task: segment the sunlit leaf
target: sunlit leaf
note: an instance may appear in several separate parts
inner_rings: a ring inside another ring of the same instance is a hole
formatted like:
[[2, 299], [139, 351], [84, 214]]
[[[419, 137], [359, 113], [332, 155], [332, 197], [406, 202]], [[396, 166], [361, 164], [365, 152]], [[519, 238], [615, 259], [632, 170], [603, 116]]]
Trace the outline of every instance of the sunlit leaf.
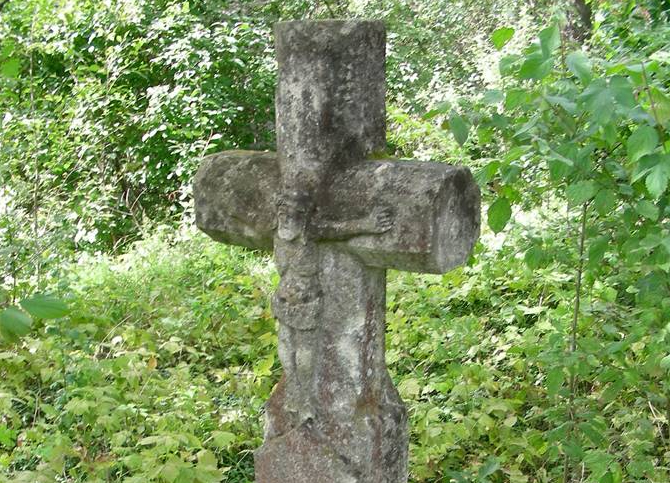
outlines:
[[496, 30], [492, 33], [491, 39], [493, 43], [497, 50], [502, 50], [503, 47], [513, 38], [515, 31], [513, 28], [508, 27], [504, 27]]

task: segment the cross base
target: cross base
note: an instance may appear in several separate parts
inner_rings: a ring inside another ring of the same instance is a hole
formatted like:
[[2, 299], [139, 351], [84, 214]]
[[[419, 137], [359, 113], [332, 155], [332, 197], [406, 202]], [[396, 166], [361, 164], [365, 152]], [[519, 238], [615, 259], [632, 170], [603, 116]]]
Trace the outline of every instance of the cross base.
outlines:
[[325, 246], [320, 249], [324, 309], [319, 325], [314, 331], [313, 377], [310, 388], [302, 387], [303, 393], [298, 395], [302, 401], [309, 400], [309, 392], [314, 391], [313, 399], [319, 403], [309, 410], [296, 405], [288, 381], [299, 377], [291, 372], [291, 353], [300, 347], [292, 347], [289, 337], [281, 341], [280, 355], [285, 373], [266, 406], [266, 428], [265, 443], [255, 454], [256, 482], [261, 483], [402, 483], [407, 482], [407, 457], [408, 435], [406, 410], [388, 374], [384, 356], [385, 334], [385, 270], [365, 266], [354, 256]]

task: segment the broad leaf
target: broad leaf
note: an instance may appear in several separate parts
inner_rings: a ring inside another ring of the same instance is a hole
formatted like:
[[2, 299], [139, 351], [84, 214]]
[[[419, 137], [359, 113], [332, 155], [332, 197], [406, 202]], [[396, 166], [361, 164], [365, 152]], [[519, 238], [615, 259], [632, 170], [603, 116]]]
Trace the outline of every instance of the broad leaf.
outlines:
[[602, 126], [606, 125], [610, 120], [614, 113], [616, 104], [612, 93], [606, 81], [602, 79], [594, 79], [579, 98], [584, 102], [587, 111], [591, 114], [593, 121]]
[[512, 214], [509, 200], [505, 197], [499, 197], [489, 208], [487, 217], [489, 226], [494, 233], [499, 233], [505, 228]]
[[539, 54], [534, 54], [526, 58], [520, 69], [519, 76], [522, 79], [528, 79], [541, 80], [548, 76], [553, 67], [554, 61], [552, 57], [547, 58]]
[[561, 44], [560, 31], [558, 26], [555, 24], [543, 30], [539, 34], [540, 43], [542, 50], [542, 52], [545, 57], [549, 57]]
[[491, 39], [496, 49], [500, 51], [512, 38], [515, 32], [514, 28], [505, 27], [495, 30], [492, 35]]
[[610, 79], [609, 87], [619, 110], [626, 113], [630, 116], [631, 114], [631, 110], [635, 109], [638, 105], [634, 92], [633, 87], [629, 79], [623, 76], [615, 76]]
[[595, 196], [597, 192], [597, 187], [594, 181], [589, 180], [585, 180], [569, 185], [566, 189], [566, 195], [569, 201], [575, 205], [579, 205], [589, 200]]
[[642, 126], [635, 131], [629, 138], [627, 142], [627, 151], [630, 162], [635, 162], [644, 156], [653, 152], [657, 147], [659, 140], [657, 131], [653, 128], [649, 126]]
[[24, 336], [30, 332], [32, 321], [31, 317], [17, 307], [9, 307], [0, 312], [0, 327], [4, 332], [8, 334], [13, 338]]
[[517, 62], [521, 60], [521, 56], [517, 55], [510, 55], [502, 58], [499, 63], [499, 71], [501, 76], [505, 76], [512, 75], [516, 71], [515, 66], [516, 68]]
[[505, 97], [501, 91], [496, 89], [491, 90], [487, 90], [482, 99], [482, 102], [489, 105], [497, 104], [504, 101]]
[[497, 458], [491, 456], [483, 463], [478, 470], [478, 478], [484, 478], [489, 476], [496, 472], [500, 467], [500, 465]]
[[59, 299], [50, 295], [37, 294], [31, 297], [31, 298], [21, 301], [21, 306], [35, 318], [50, 319], [55, 319], [63, 317], [69, 313], [69, 309], [65, 303]]
[[647, 200], [640, 200], [635, 207], [636, 212], [642, 216], [652, 221], [656, 221], [659, 215], [659, 211], [658, 207], [651, 202]]
[[652, 196], [657, 199], [665, 192], [670, 178], [670, 156], [663, 156], [661, 161], [650, 170], [646, 178], [645, 182], [647, 189]]
[[445, 101], [438, 104], [426, 113], [422, 117], [427, 120], [433, 118], [438, 115], [443, 114], [447, 112], [451, 109], [451, 104], [449, 101]]
[[536, 269], [540, 267], [542, 263], [544, 257], [544, 253], [541, 247], [537, 246], [533, 246], [526, 251], [524, 256], [524, 260], [527, 266], [531, 269]]
[[450, 129], [454, 136], [457, 142], [462, 145], [467, 141], [469, 133], [470, 126], [459, 114], [453, 113], [449, 119], [449, 123]]
[[611, 212], [615, 207], [617, 203], [617, 198], [615, 192], [611, 190], [602, 190], [595, 196], [594, 203], [594, 207], [597, 212], [602, 216], [604, 216]]
[[9, 58], [11, 59], [6, 60], [0, 64], [0, 75], [7, 78], [15, 78], [19, 76], [21, 65], [19, 59], [13, 58]]
[[606, 236], [602, 236], [595, 239], [590, 245], [588, 251], [588, 260], [590, 268], [594, 268], [598, 266], [604, 257], [605, 254], [610, 243], [610, 238]]
[[651, 87], [651, 97], [654, 103], [654, 107], [653, 112], [654, 116], [658, 118], [658, 122], [667, 128], [668, 122], [670, 119], [670, 98], [664, 93], [656, 87]]
[[562, 386], [565, 377], [562, 368], [552, 368], [548, 373], [546, 379], [547, 392], [549, 396], [555, 396], [558, 392]]
[[566, 58], [566, 64], [568, 68], [575, 76], [579, 78], [583, 85], [587, 85], [590, 83], [592, 76], [592, 64], [588, 57], [582, 51], [576, 51], [569, 54]]
[[225, 449], [231, 446], [235, 441], [236, 437], [233, 433], [222, 431], [214, 431], [212, 434], [211, 439], [214, 446], [219, 449]]

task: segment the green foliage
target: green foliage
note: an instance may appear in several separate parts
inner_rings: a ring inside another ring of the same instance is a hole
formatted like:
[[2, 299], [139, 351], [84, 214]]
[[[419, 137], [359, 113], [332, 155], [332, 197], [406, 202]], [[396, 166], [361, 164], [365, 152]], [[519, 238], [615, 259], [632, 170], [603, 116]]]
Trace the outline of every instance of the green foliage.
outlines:
[[[531, 473], [542, 481], [575, 481], [581, 471], [581, 481], [665, 481], [668, 477], [668, 445], [670, 413], [670, 384], [663, 367], [669, 343], [666, 324], [670, 299], [670, 226], [668, 222], [669, 151], [667, 106], [670, 65], [665, 54], [670, 37], [666, 23], [640, 26], [636, 17], [650, 14], [645, 5], [632, 6], [632, 1], [623, 10], [604, 2], [599, 15], [607, 20], [598, 26], [588, 50], [563, 37], [560, 18], [539, 32], [538, 39], [520, 55], [513, 54], [501, 60], [502, 89], [489, 92], [459, 114], [480, 134], [465, 145], [465, 153], [484, 158], [484, 165], [476, 176], [490, 201], [487, 216], [488, 226], [495, 234], [510, 226], [538, 226], [528, 233], [523, 259], [528, 268], [546, 275], [547, 266], [577, 282], [564, 286], [565, 305], [530, 312], [538, 316], [532, 330], [551, 327], [552, 337], [538, 343], [538, 376], [553, 406], [544, 413], [548, 427], [540, 433], [549, 446], [540, 453], [543, 475]], [[624, 442], [618, 415], [628, 412], [615, 406], [623, 391], [634, 387], [642, 392], [638, 397], [648, 403], [649, 414], [630, 417], [640, 426], [629, 431], [648, 434], [646, 444]], [[622, 20], [636, 26], [625, 33], [626, 45], [613, 44], [611, 34], [624, 32], [613, 28]], [[521, 216], [516, 224], [508, 224], [513, 209], [535, 213], [532, 218]], [[566, 213], [547, 223], [535, 218], [542, 212]], [[500, 42], [499, 32], [490, 39], [497, 48]]]
[[[268, 261], [191, 235], [174, 244], [174, 232], [167, 228], [117, 261], [98, 255], [67, 271], [60, 287], [71, 294], [71, 312], [64, 318], [45, 322], [24, 337], [24, 343], [0, 350], [0, 412], [0, 481], [24, 482], [51, 481], [63, 474], [68, 481], [179, 482], [253, 481], [251, 451], [261, 443], [261, 408], [279, 374], [273, 355], [276, 337], [267, 302], [270, 289]], [[22, 305], [36, 314], [60, 316], [64, 307], [49, 297], [35, 297]]]
[[[473, 167], [486, 203], [482, 241], [469, 266], [440, 277], [400, 273], [389, 274], [388, 360], [392, 376], [411, 411], [411, 482], [567, 483], [670, 482], [670, 246], [669, 205], [670, 37], [667, 0], [585, 2], [594, 10], [590, 40], [584, 45], [572, 41], [573, 2], [524, 2], [515, 0], [402, 2], [396, 0], [255, 2], [126, 0], [122, 2], [9, 0], [0, 13], [0, 253], [0, 482], [252, 482], [252, 450], [261, 443], [262, 406], [279, 376], [274, 325], [267, 304], [276, 277], [265, 258], [148, 221], [190, 220], [190, 178], [205, 154], [229, 148], [272, 148], [274, 68], [270, 26], [278, 19], [359, 16], [384, 18], [388, 26], [389, 152], [395, 155], [463, 163]], [[114, 250], [118, 255], [86, 255], [84, 250]], [[74, 251], [77, 264], [63, 264]]]
[[[0, 351], [0, 406], [7, 417], [0, 427], [0, 471], [11, 482], [48, 480], [58, 473], [74, 481], [214, 481], [249, 482], [253, 480], [251, 451], [262, 441], [262, 407], [281, 371], [275, 357], [276, 333], [267, 302], [276, 277], [267, 259], [207, 240], [203, 235], [177, 234], [167, 226], [120, 258], [96, 256], [68, 269], [62, 287], [70, 293], [71, 314], [26, 335], [23, 344]], [[570, 431], [582, 442], [570, 449], [582, 454], [589, 474], [602, 468], [626, 480], [664, 481], [663, 447], [656, 443], [663, 434], [663, 397], [659, 387], [667, 373], [668, 326], [662, 314], [629, 306], [616, 276], [594, 284], [584, 303], [582, 352], [578, 356], [565, 357], [573, 303], [572, 275], [564, 262], [577, 254], [573, 250], [560, 259], [557, 239], [537, 239], [532, 268], [513, 254], [529, 235], [513, 225], [501, 250], [478, 249], [476, 264], [440, 277], [392, 272], [389, 278], [387, 356], [392, 375], [411, 411], [411, 481], [523, 481], [554, 482], [562, 471], [562, 448]], [[581, 419], [570, 424], [563, 403], [569, 392], [570, 369], [576, 368], [591, 392], [579, 397]], [[550, 217], [542, 222], [555, 229]]]

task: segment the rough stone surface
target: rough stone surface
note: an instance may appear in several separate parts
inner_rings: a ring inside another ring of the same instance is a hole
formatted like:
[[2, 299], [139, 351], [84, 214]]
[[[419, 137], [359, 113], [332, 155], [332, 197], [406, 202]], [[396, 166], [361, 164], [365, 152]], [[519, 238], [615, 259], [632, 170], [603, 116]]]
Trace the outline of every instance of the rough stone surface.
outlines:
[[439, 163], [365, 159], [385, 146], [384, 105], [384, 29], [381, 21], [351, 21], [308, 21], [279, 23], [275, 29], [279, 71], [277, 94], [277, 154], [234, 151], [208, 157], [199, 170], [194, 185], [197, 225], [216, 240], [274, 252], [281, 281], [272, 299], [272, 310], [279, 323], [279, 356], [285, 371], [266, 406], [265, 442], [255, 455], [257, 483], [401, 483], [407, 481], [407, 413], [386, 369], [384, 349], [385, 321], [385, 281], [387, 268], [440, 273], [465, 261], [479, 233], [479, 192], [468, 169]]
[[[366, 235], [354, 237], [339, 245], [342, 249], [351, 251], [370, 266], [417, 272], [442, 273], [462, 263], [467, 257], [479, 234], [480, 202], [479, 191], [468, 168], [438, 163], [397, 160], [363, 160], [336, 173], [330, 184], [323, 189], [318, 205], [318, 216], [333, 220], [361, 219], [376, 206], [388, 207], [395, 218], [393, 225], [383, 237]], [[281, 188], [281, 179], [277, 154], [246, 151], [229, 151], [209, 156], [202, 164], [196, 177], [196, 221], [198, 226], [216, 240], [269, 251], [273, 248], [272, 238], [276, 227], [275, 204]]]

